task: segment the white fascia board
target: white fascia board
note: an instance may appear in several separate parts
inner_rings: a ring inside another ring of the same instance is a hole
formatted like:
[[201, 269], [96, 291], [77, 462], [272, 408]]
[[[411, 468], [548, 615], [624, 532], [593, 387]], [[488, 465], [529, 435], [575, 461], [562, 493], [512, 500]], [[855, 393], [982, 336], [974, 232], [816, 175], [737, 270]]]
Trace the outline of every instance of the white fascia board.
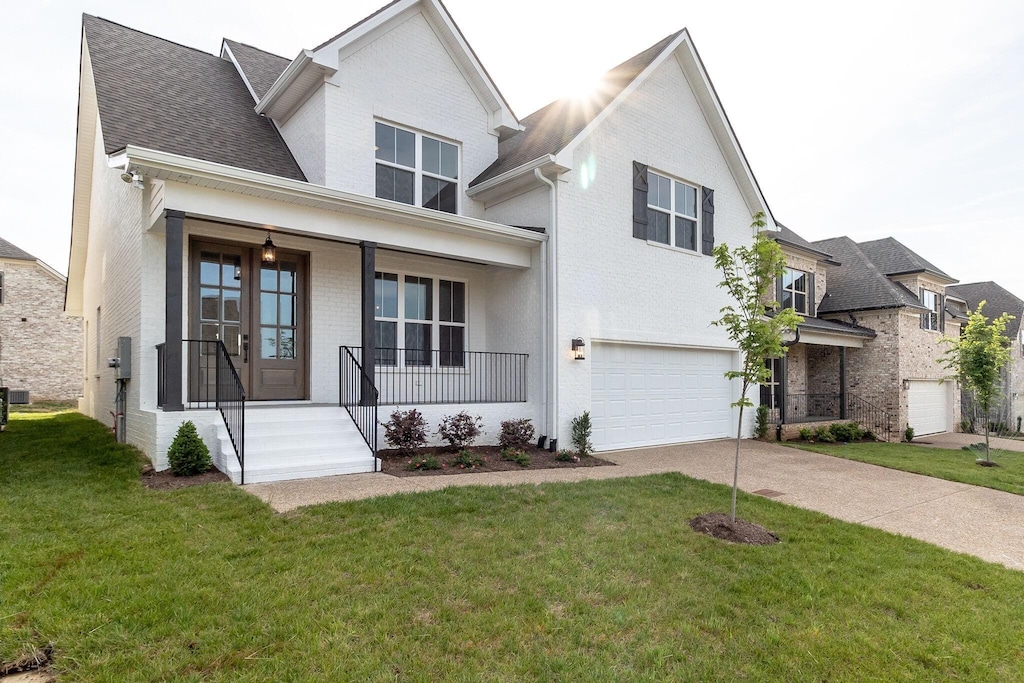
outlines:
[[863, 348], [865, 341], [869, 339], [859, 335], [850, 335], [839, 332], [832, 332], [816, 329], [800, 328], [800, 338], [798, 342], [811, 345], [844, 347], [853, 348]]
[[554, 170], [557, 174], [569, 170], [556, 164], [555, 155], [547, 154], [496, 176], [468, 189], [466, 194], [475, 199], [486, 201], [490, 200], [492, 196], [503, 193], [504, 189], [509, 183], [526, 176], [535, 179], [534, 170], [539, 168], [543, 171]]
[[322, 202], [335, 210], [354, 212], [397, 223], [468, 235], [487, 240], [532, 247], [547, 240], [547, 235], [470, 217], [449, 214], [430, 209], [402, 204], [377, 198], [333, 189], [304, 182], [164, 152], [130, 146], [125, 151], [130, 163], [151, 175], [188, 184], [201, 184], [197, 180], [227, 185], [230, 189], [244, 193], [248, 190], [260, 191], [270, 197], [289, 202]]
[[[266, 115], [276, 119], [285, 119], [295, 103], [304, 100], [305, 91], [336, 72], [336, 68], [317, 61], [313, 52], [304, 49], [289, 65], [273, 84], [261, 100], [259, 100], [254, 109], [257, 114]], [[290, 100], [284, 96], [297, 86], [302, 86], [303, 91]]]
[[226, 56], [233, 65], [235, 66], [236, 70], [242, 79], [247, 89], [255, 102], [258, 103], [260, 98], [257, 95], [251, 84], [227, 43], [226, 40], [222, 40], [221, 57]]

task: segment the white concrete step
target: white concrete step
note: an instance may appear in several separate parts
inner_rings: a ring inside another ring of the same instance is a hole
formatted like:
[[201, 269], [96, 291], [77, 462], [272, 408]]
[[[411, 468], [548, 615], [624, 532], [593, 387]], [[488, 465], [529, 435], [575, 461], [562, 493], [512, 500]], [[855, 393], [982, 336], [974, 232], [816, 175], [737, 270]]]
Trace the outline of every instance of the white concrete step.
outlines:
[[[339, 406], [307, 405], [246, 407], [245, 424], [245, 483], [277, 481], [373, 471], [379, 467], [347, 412]], [[214, 459], [217, 467], [229, 475], [233, 481], [240, 484], [242, 472], [226, 429], [221, 421], [217, 426], [220, 451]]]

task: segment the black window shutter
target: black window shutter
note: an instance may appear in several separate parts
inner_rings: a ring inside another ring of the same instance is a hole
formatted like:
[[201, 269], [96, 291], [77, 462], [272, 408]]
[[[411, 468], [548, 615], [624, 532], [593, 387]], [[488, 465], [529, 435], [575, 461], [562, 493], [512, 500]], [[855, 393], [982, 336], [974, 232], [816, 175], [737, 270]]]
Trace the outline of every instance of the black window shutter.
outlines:
[[778, 304], [777, 310], [781, 310], [782, 306], [783, 294], [783, 277], [778, 277], [775, 281], [775, 299]]
[[939, 331], [943, 333], [945, 332], [945, 296], [940, 294], [937, 298], [939, 305], [939, 322], [938, 320], [939, 327]]
[[633, 238], [648, 240], [648, 225], [647, 210], [648, 200], [648, 166], [634, 160], [633, 165]]
[[[928, 321], [930, 314], [929, 312], [923, 312], [920, 317], [920, 327], [923, 329], [927, 329], [928, 325]], [[924, 305], [924, 289], [922, 286], [919, 290], [919, 301]]]
[[813, 318], [816, 314], [815, 293], [815, 278], [813, 272], [808, 272], [807, 275], [808, 280], [807, 289], [807, 296], [808, 300], [807, 307], [808, 315]]
[[715, 239], [714, 234], [714, 190], [706, 187], [702, 187], [702, 214], [701, 218], [702, 228], [702, 254], [711, 256], [714, 248]]

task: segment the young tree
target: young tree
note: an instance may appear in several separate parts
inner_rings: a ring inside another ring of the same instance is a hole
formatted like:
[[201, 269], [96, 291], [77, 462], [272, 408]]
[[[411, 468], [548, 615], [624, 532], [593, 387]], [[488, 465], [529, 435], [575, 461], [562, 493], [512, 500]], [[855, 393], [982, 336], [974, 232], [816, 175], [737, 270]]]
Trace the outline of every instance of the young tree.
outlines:
[[946, 368], [952, 370], [964, 389], [972, 393], [975, 401], [984, 413], [985, 431], [986, 463], [991, 464], [990, 451], [990, 427], [989, 412], [992, 405], [1001, 394], [1003, 374], [1010, 360], [1011, 341], [1005, 334], [1006, 324], [1014, 317], [1005, 313], [990, 321], [983, 315], [983, 308], [986, 302], [982, 301], [974, 312], [970, 312], [967, 325], [962, 329], [960, 337], [954, 338], [943, 336], [941, 342], [949, 346], [939, 362]]
[[[740, 399], [731, 405], [739, 408], [731, 510], [731, 521], [735, 523], [739, 460], [744, 408], [754, 406], [747, 395], [751, 386], [766, 382], [770, 374], [764, 360], [782, 356], [787, 350], [783, 343], [783, 332], [794, 330], [803, 319], [792, 308], [780, 309], [779, 303], [768, 297], [775, 279], [781, 277], [785, 269], [785, 258], [778, 243], [763, 233], [766, 224], [764, 213], [758, 212], [753, 218], [752, 227], [756, 232], [753, 244], [749, 247], [740, 246], [730, 251], [728, 245], [722, 243], [714, 249], [716, 267], [724, 274], [719, 286], [725, 289], [737, 303], [721, 308], [722, 318], [712, 324], [726, 328], [729, 337], [739, 346], [742, 369], [726, 372], [727, 379], [740, 379], [742, 388]], [[767, 315], [767, 309], [776, 309], [772, 315]]]

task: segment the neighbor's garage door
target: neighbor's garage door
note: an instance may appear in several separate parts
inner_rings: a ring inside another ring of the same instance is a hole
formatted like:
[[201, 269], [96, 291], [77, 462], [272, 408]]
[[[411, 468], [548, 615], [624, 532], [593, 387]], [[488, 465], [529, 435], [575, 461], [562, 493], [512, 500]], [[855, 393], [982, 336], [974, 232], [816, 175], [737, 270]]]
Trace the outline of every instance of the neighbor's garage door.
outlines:
[[909, 395], [908, 399], [909, 403], [908, 417], [910, 426], [914, 429], [916, 435], [923, 435], [939, 433], [949, 431], [949, 383], [940, 383], [936, 381], [919, 380], [910, 382]]
[[733, 429], [731, 406], [733, 387], [723, 374], [733, 367], [734, 352], [686, 349], [637, 345], [595, 343], [592, 352], [592, 405], [593, 441], [596, 449], [603, 450], [727, 437]]

